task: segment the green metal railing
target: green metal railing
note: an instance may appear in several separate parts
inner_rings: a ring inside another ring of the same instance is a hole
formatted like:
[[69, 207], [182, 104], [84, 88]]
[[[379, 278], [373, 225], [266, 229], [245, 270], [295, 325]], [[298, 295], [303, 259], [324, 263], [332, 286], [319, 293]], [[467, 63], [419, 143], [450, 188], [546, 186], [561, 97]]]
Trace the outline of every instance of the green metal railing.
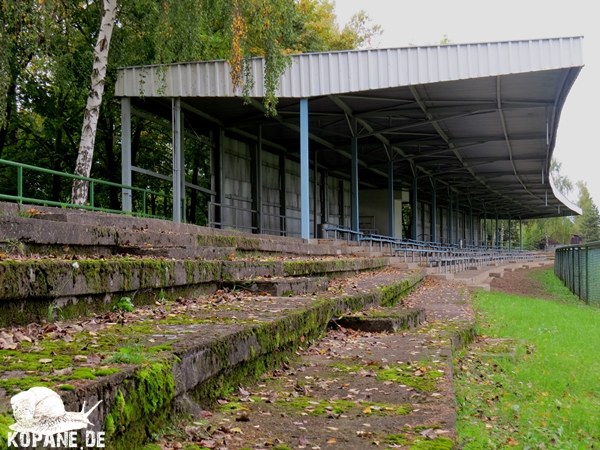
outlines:
[[[11, 161], [0, 159], [0, 165], [11, 166], [16, 168], [17, 172], [17, 178], [16, 195], [0, 193], [0, 199], [14, 201], [18, 203], [37, 204], [48, 206], [55, 206], [107, 212], [125, 214], [130, 214], [138, 216], [160, 218], [168, 218], [165, 216], [148, 214], [148, 198], [154, 196], [154, 198], [162, 197], [164, 202], [170, 201], [170, 197], [163, 193], [153, 191], [148, 189], [125, 185], [102, 180], [95, 179], [38, 167]], [[85, 205], [76, 205], [72, 203], [24, 196], [24, 171], [32, 171], [44, 174], [61, 177], [73, 180], [77, 179], [89, 182], [89, 204]], [[135, 192], [141, 195], [142, 198], [132, 203], [141, 210], [129, 212], [96, 206], [96, 186], [98, 185], [131, 190], [133, 196]]]
[[600, 242], [591, 242], [593, 243], [567, 246], [556, 249], [554, 271], [556, 276], [563, 281], [570, 290], [581, 299], [586, 301], [587, 304], [595, 304], [600, 306]]

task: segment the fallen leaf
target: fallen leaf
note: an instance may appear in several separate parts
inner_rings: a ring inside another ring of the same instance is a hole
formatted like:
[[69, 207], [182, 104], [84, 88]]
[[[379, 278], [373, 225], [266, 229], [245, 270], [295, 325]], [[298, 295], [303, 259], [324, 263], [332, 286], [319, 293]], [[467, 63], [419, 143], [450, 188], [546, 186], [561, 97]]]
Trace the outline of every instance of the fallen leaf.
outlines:
[[66, 368], [52, 371], [54, 372], [52, 373], [58, 376], [71, 375], [73, 371], [73, 368], [71, 367], [68, 367]]

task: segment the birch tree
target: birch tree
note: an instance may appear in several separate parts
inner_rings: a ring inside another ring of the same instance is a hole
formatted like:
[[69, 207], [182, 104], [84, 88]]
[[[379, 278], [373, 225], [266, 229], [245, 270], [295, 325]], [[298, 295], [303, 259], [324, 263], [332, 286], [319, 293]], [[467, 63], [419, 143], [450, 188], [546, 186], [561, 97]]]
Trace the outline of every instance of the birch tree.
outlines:
[[[91, 78], [90, 90], [85, 109], [79, 149], [75, 170], [75, 174], [85, 177], [89, 177], [92, 165], [96, 132], [104, 88], [104, 84], [108, 62], [109, 48], [117, 11], [117, 0], [103, 0], [103, 12], [97, 40], [94, 50], [94, 60]], [[72, 203], [78, 205], [84, 205], [87, 201], [89, 186], [88, 182], [81, 180], [74, 180], [72, 191]]]

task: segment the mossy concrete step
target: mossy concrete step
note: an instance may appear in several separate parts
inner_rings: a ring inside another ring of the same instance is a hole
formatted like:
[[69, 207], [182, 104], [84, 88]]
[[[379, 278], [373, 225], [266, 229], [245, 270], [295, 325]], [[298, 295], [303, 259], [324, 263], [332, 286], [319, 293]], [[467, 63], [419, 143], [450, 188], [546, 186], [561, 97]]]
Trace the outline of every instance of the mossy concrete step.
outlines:
[[[0, 202], [0, 214], [4, 219], [28, 217], [45, 222], [47, 227], [52, 225], [48, 222], [59, 222], [60, 227], [64, 228], [64, 222], [70, 225], [81, 225], [95, 227], [134, 231], [139, 231], [159, 233], [198, 234], [228, 236], [252, 236], [251, 234], [228, 230], [204, 227], [192, 224], [178, 223], [167, 220], [137, 217], [121, 214], [117, 214], [51, 207], [44, 207], [36, 205], [19, 205], [14, 203]], [[306, 243], [305, 239], [299, 238], [269, 235], [270, 239], [274, 241], [280, 240], [286, 242]], [[39, 214], [31, 214], [27, 212], [32, 209], [37, 210]]]
[[[173, 318], [165, 321], [148, 320], [105, 329], [113, 335], [117, 334], [122, 339], [114, 342], [117, 348], [127, 342], [138, 342], [148, 362], [137, 365], [112, 364], [106, 360], [103, 364], [120, 369], [119, 373], [71, 381], [75, 389], [71, 392], [60, 391], [67, 411], [80, 411], [83, 401], [93, 404], [102, 399], [102, 402], [90, 418], [94, 431], [107, 431], [108, 448], [119, 449], [141, 448], [145, 440], [171, 420], [173, 412], [188, 408], [187, 413], [197, 405], [203, 406], [226, 394], [231, 389], [267, 371], [302, 346], [322, 335], [332, 317], [367, 308], [392, 304], [423, 278], [423, 273], [397, 274], [384, 273], [367, 279], [370, 287], [352, 295], [336, 295], [275, 298], [258, 296], [250, 299], [246, 297], [224, 304], [196, 303], [207, 308], [191, 308], [194, 317]], [[69, 355], [73, 352], [102, 352], [96, 349], [81, 350], [82, 340], [91, 339], [87, 332], [74, 336], [72, 342], [54, 341], [60, 348], [55, 349], [56, 355]], [[3, 376], [4, 386], [11, 387], [10, 378]], [[102, 332], [98, 330], [93, 339], [101, 340]], [[28, 357], [36, 362], [40, 356], [34, 353]], [[45, 342], [41, 339], [39, 347], [43, 349]]]
[[385, 308], [363, 312], [355, 315], [344, 316], [340, 318], [332, 320], [332, 326], [338, 326], [354, 330], [368, 332], [395, 332], [399, 330], [405, 330], [419, 326], [425, 321], [425, 309]]
[[361, 271], [383, 269], [387, 264], [387, 259], [344, 258], [280, 261], [218, 261], [137, 259], [126, 257], [106, 259], [69, 261], [48, 259], [16, 261], [12, 260], [0, 261], [0, 326], [15, 324], [24, 324], [44, 319], [54, 310], [63, 317], [70, 318], [107, 311], [123, 297], [130, 297], [136, 305], [150, 304], [162, 296], [192, 296], [215, 291], [222, 281], [243, 281], [261, 277], [310, 277], [319, 276], [340, 277]]
[[326, 277], [306, 277], [290, 278], [286, 278], [252, 280], [237, 282], [223, 282], [223, 287], [233, 290], [237, 289], [241, 289], [249, 291], [258, 295], [265, 295], [281, 297], [310, 294], [326, 291], [330, 280]]
[[216, 260], [227, 260], [232, 258], [236, 258], [236, 247], [197, 247], [120, 247], [116, 250], [121, 254], [127, 254], [135, 256], [139, 256], [155, 258], [163, 258], [180, 260], [191, 259]]
[[177, 223], [165, 222], [173, 225], [173, 230], [157, 231], [150, 231], [144, 228], [126, 229], [111, 226], [70, 223], [68, 227], [62, 222], [50, 221], [24, 217], [0, 216], [0, 235], [3, 236], [5, 252], [14, 253], [19, 252], [49, 254], [96, 254], [107, 255], [121, 253], [138, 252], [140, 248], [163, 248], [186, 247], [191, 249], [205, 247], [226, 247], [245, 252], [255, 252], [322, 256], [351, 254], [349, 248], [340, 246], [311, 244], [300, 239], [232, 232], [217, 232], [213, 229], [194, 226], [185, 233], [173, 231], [180, 228]]

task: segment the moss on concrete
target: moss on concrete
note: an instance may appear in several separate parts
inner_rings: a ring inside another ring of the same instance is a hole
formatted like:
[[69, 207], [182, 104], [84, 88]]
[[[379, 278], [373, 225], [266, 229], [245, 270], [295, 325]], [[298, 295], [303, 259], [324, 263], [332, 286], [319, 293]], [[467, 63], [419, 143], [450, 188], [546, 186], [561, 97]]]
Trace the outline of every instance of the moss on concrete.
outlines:
[[331, 366], [347, 373], [358, 373], [362, 370], [369, 369], [374, 370], [376, 378], [380, 381], [384, 382], [389, 381], [408, 386], [413, 387], [421, 391], [428, 392], [435, 391], [437, 387], [437, 379], [443, 377], [444, 373], [438, 371], [436, 367], [426, 363], [409, 365], [397, 364], [388, 364], [385, 368], [379, 367], [375, 368], [362, 366], [357, 364], [346, 365], [336, 363]]
[[142, 445], [148, 437], [157, 432], [169, 418], [171, 411], [171, 403], [175, 395], [175, 382], [173, 375], [171, 361], [163, 360], [138, 367], [129, 381], [118, 390], [115, 400], [105, 421], [106, 438], [110, 448], [117, 450], [128, 450]]

